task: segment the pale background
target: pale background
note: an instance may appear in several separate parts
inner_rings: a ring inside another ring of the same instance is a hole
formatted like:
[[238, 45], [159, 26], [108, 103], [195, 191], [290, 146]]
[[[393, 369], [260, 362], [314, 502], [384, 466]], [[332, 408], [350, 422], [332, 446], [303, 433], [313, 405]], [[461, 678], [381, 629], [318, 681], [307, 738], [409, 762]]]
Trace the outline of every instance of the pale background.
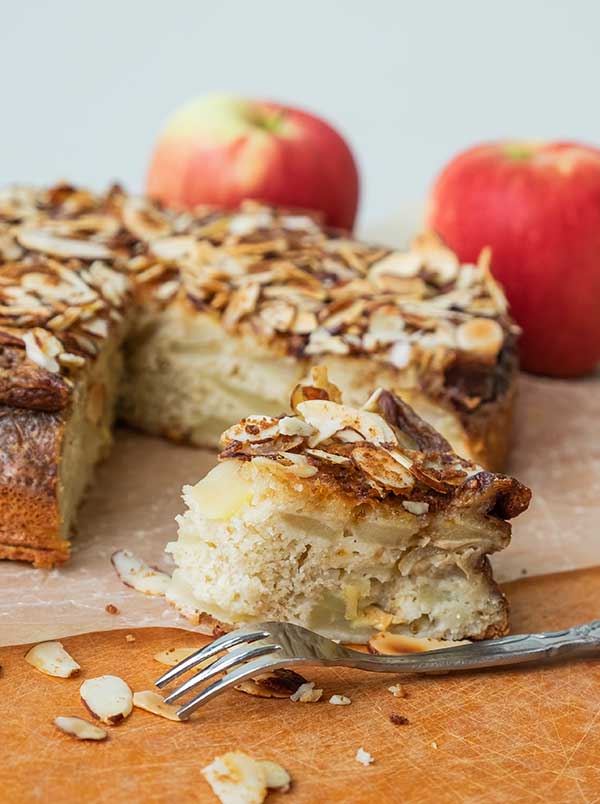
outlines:
[[117, 177], [134, 190], [142, 189], [147, 159], [155, 137], [167, 114], [186, 99], [211, 90], [226, 90], [296, 103], [329, 118], [346, 134], [360, 159], [363, 178], [362, 224], [372, 224], [422, 200], [435, 171], [457, 150], [479, 139], [511, 136], [576, 138], [600, 143], [598, 88], [600, 76], [600, 3], [585, 0], [421, 1], [349, 0], [345, 2], [266, 0], [203, 0], [68, 2], [8, 2], [4, 0], [0, 17], [0, 70], [1, 80], [0, 173], [2, 183], [17, 181], [47, 182], [63, 177], [98, 188]]

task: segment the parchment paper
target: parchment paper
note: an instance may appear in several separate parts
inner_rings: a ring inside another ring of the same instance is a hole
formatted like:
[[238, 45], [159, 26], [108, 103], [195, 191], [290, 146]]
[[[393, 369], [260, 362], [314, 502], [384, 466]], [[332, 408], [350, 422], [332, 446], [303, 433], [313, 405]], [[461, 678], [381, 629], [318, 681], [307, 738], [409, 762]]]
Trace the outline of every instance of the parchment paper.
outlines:
[[[163, 553], [164, 544], [176, 537], [175, 514], [183, 509], [179, 491], [185, 483], [196, 483], [214, 464], [216, 455], [120, 429], [111, 456], [99, 469], [98, 478], [84, 505], [70, 563], [59, 569], [44, 572], [16, 562], [0, 562], [0, 644], [17, 644], [92, 631], [144, 626], [173, 625], [194, 630], [192, 626], [158, 598], [149, 598], [124, 586], [116, 576], [109, 559], [113, 550], [127, 547], [149, 563], [169, 570], [169, 561]], [[532, 508], [514, 522], [512, 546], [492, 560], [498, 580], [505, 581], [527, 574], [542, 574], [600, 564], [600, 379], [571, 382], [534, 378], [522, 375], [516, 422], [515, 443], [510, 471], [534, 489]], [[118, 615], [107, 614], [104, 607], [111, 602], [120, 610]]]

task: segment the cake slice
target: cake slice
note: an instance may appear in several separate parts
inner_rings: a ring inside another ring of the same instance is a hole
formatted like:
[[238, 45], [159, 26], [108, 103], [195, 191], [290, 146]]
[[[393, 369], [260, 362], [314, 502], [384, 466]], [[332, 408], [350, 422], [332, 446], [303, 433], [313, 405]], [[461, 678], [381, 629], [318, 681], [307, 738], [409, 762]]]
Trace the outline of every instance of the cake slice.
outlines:
[[295, 622], [336, 639], [363, 643], [377, 630], [444, 639], [485, 639], [507, 632], [507, 602], [492, 578], [487, 556], [506, 547], [510, 540], [510, 519], [528, 507], [531, 491], [513, 478], [489, 472], [453, 453], [447, 441], [397, 396], [379, 388], [361, 409], [346, 406], [322, 367], [314, 367], [309, 381], [292, 391], [292, 414], [278, 417], [250, 416], [224, 432], [219, 464], [197, 485], [183, 488], [187, 511], [179, 518], [178, 540], [166, 546], [176, 564], [167, 598], [188, 617], [200, 623], [229, 627], [274, 619]]

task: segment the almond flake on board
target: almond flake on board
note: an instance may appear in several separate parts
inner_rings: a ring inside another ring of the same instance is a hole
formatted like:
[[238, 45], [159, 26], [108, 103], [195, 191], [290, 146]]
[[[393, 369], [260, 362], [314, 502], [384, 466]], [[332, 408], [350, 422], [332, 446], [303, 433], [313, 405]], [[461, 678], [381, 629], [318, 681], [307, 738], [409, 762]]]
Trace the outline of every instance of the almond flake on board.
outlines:
[[119, 577], [124, 584], [142, 593], [153, 596], [164, 596], [171, 579], [169, 575], [161, 571], [152, 568], [128, 550], [119, 550], [111, 555], [111, 561]]
[[88, 679], [81, 684], [80, 691], [80, 696], [83, 703], [91, 714], [102, 722], [112, 726], [124, 720], [131, 713], [133, 705], [133, 695], [128, 685], [119, 677], [112, 675], [105, 675], [94, 678]]
[[80, 740], [95, 741], [101, 741], [106, 739], [108, 734], [105, 730], [96, 725], [89, 722], [82, 718], [75, 716], [57, 716], [53, 722], [57, 729], [66, 734], [75, 737]]
[[69, 678], [79, 673], [81, 669], [80, 665], [73, 659], [60, 642], [56, 641], [47, 641], [39, 644], [31, 648], [25, 656], [25, 660], [32, 666], [41, 672], [47, 675], [62, 678]]
[[135, 692], [133, 695], [133, 706], [172, 721], [182, 722], [177, 713], [179, 705], [166, 704], [161, 695], [154, 691], [150, 690]]
[[291, 784], [291, 776], [282, 766], [272, 760], [257, 760], [239, 749], [216, 757], [211, 764], [201, 771], [217, 797], [224, 804], [261, 804], [265, 799], [269, 789], [284, 793], [289, 791]]

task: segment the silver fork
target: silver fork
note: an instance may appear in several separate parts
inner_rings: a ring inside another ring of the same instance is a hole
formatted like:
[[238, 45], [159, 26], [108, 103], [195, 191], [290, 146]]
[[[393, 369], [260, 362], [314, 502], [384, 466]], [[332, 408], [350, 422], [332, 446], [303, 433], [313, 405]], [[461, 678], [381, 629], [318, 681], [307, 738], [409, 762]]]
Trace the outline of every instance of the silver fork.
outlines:
[[178, 710], [179, 717], [185, 719], [198, 707], [247, 678], [279, 668], [301, 665], [344, 666], [370, 671], [401, 673], [439, 673], [589, 655], [600, 651], [600, 619], [589, 623], [554, 632], [518, 635], [426, 652], [390, 656], [362, 653], [340, 645], [303, 627], [288, 623], [268, 622], [237, 630], [220, 637], [167, 671], [155, 683], [157, 687], [162, 688], [200, 663], [223, 651], [228, 652], [184, 682], [164, 699], [171, 704], [221, 672], [225, 672], [224, 676], [206, 687]]

